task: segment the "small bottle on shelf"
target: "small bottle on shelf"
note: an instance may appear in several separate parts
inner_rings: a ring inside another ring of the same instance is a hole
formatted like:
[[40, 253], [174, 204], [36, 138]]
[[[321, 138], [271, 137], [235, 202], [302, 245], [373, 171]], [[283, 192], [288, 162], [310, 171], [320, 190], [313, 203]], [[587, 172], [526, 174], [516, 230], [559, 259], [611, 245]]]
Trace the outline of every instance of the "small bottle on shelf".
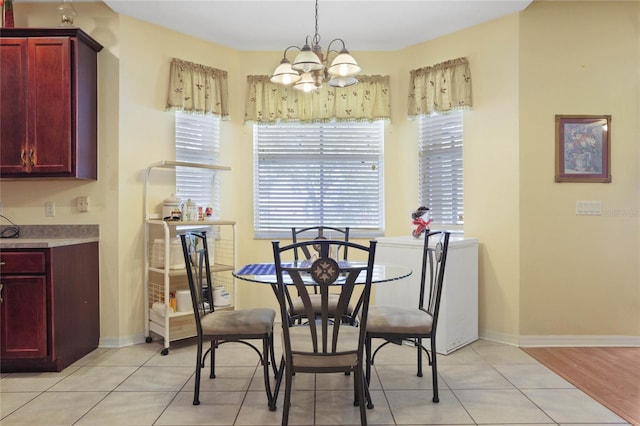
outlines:
[[169, 305], [172, 309], [174, 313], [177, 311], [177, 303], [176, 296], [175, 292], [170, 292], [169, 303]]

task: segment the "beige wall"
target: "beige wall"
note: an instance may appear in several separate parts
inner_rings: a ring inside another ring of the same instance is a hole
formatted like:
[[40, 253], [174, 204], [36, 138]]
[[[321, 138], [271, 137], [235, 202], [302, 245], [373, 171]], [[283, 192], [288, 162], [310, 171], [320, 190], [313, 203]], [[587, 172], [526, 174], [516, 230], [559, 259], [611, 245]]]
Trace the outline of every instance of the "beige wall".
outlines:
[[[640, 111], [639, 2], [540, 2], [522, 15], [520, 38], [520, 173], [521, 260], [520, 335], [525, 342], [534, 344], [543, 336], [547, 341], [549, 336], [636, 336], [640, 336], [639, 212], [640, 178], [639, 123]], [[611, 114], [611, 163], [612, 183], [554, 183], [554, 114]], [[602, 216], [575, 216], [576, 200], [602, 200]], [[595, 337], [605, 344], [607, 339]]]
[[[468, 56], [472, 69], [474, 108], [465, 114], [465, 233], [480, 240], [480, 333], [486, 337], [515, 344], [554, 339], [604, 339], [607, 335], [640, 345], [640, 225], [639, 80], [640, 42], [639, 37], [640, 3], [556, 2], [535, 2], [525, 11], [396, 52], [354, 52], [366, 73], [391, 75], [392, 119], [385, 131], [385, 208], [387, 236], [410, 233], [409, 212], [416, 207], [416, 125], [405, 117], [409, 70], [461, 56]], [[120, 346], [143, 340], [144, 327], [143, 275], [143, 172], [150, 163], [173, 158], [173, 114], [164, 111], [170, 59], [174, 57], [228, 70], [232, 120], [222, 124], [223, 162], [234, 169], [222, 176], [223, 190], [222, 216], [238, 221], [239, 264], [268, 260], [269, 241], [253, 239], [252, 160], [252, 126], [243, 123], [246, 74], [270, 74], [282, 52], [239, 52], [113, 13], [102, 3], [74, 3], [79, 13], [76, 23], [106, 47], [99, 55], [99, 180], [95, 182], [2, 182], [0, 194], [5, 213], [19, 224], [98, 223], [101, 227], [101, 345]], [[553, 184], [553, 114], [612, 114], [613, 184]], [[58, 17], [50, 4], [15, 4], [16, 26], [56, 26]], [[241, 308], [274, 302], [271, 290], [240, 281], [237, 291]], [[602, 199], [604, 215], [599, 217], [575, 217], [575, 200]], [[91, 212], [75, 213], [72, 202], [78, 194], [91, 196]], [[57, 217], [44, 218], [44, 201], [56, 201]], [[608, 311], [607, 321], [602, 321], [603, 307]]]

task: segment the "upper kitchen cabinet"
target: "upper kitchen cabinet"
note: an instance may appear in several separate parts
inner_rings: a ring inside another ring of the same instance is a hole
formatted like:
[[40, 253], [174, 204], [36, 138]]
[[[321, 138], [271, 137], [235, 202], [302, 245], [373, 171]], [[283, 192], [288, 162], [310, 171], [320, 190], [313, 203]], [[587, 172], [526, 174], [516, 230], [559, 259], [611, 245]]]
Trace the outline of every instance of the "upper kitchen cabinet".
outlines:
[[37, 29], [33, 28], [1, 28], [0, 33], [0, 178], [72, 178], [97, 180], [97, 54], [103, 47], [79, 28], [66, 28]]

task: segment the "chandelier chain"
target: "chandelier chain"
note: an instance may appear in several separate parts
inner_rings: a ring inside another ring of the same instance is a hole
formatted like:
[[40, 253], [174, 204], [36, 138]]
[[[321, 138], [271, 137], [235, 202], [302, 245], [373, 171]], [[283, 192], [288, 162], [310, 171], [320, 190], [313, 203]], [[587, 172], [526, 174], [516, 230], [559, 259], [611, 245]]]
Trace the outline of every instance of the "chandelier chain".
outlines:
[[319, 46], [320, 41], [319, 28], [318, 22], [319, 20], [319, 9], [318, 0], [316, 0], [315, 3], [315, 34], [313, 38], [313, 42], [314, 46]]

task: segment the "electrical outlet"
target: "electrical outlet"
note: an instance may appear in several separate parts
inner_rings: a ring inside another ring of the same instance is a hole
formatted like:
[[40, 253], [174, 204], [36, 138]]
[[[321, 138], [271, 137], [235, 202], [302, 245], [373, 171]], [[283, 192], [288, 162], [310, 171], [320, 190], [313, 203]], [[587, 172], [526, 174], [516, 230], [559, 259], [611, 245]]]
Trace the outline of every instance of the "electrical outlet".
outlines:
[[89, 210], [89, 197], [87, 196], [78, 196], [77, 199], [77, 209], [81, 212], [88, 212]]
[[45, 202], [45, 216], [48, 217], [54, 217], [55, 215], [55, 203], [50, 201], [49, 202]]

